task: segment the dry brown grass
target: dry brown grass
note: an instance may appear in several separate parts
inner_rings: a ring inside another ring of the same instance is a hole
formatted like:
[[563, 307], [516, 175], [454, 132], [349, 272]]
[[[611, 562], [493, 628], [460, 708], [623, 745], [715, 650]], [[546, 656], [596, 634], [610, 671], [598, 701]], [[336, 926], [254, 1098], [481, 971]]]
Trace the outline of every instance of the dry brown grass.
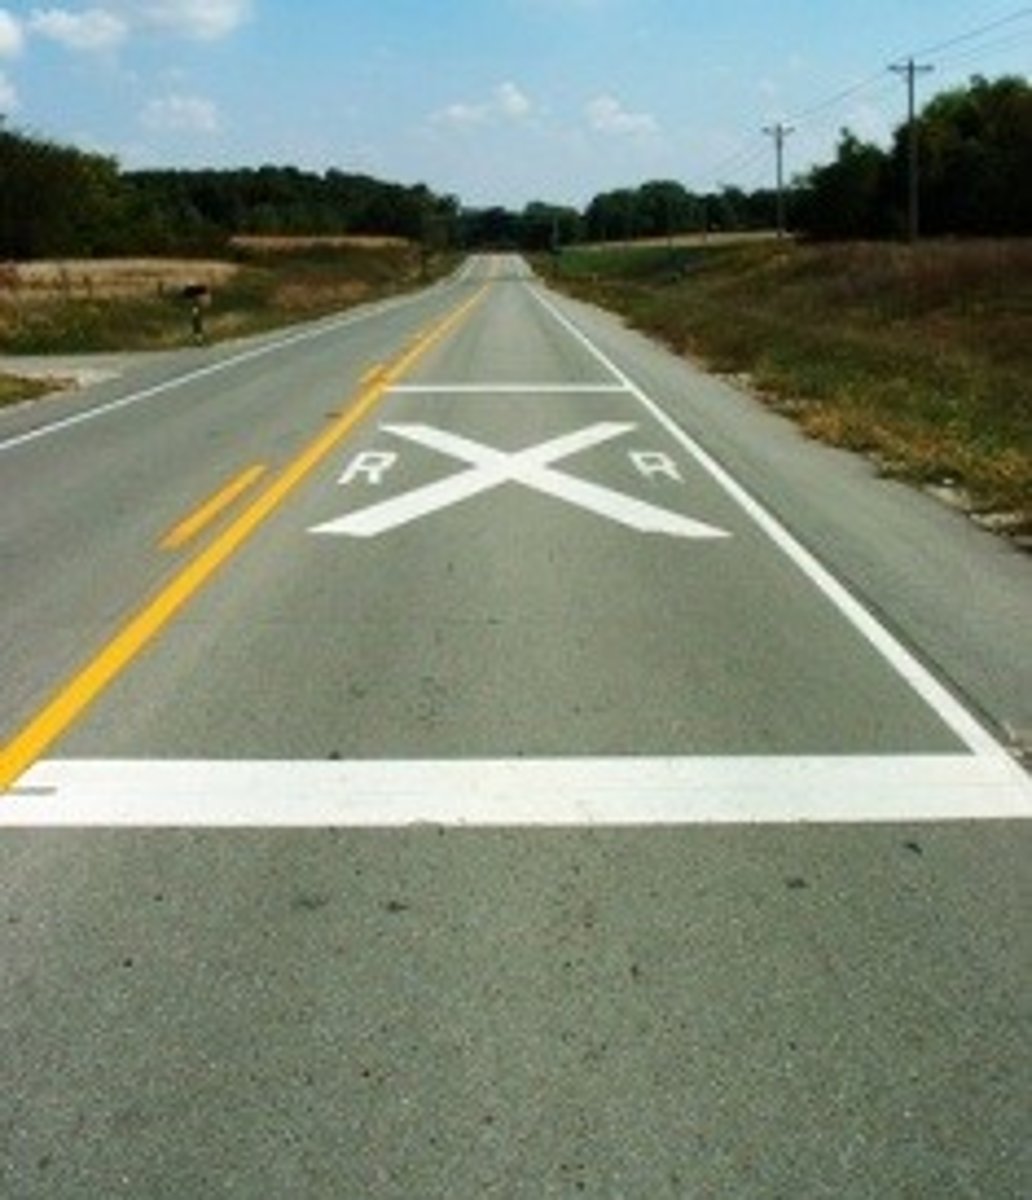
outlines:
[[452, 263], [445, 255], [428, 261], [414, 244], [391, 238], [262, 238], [232, 249], [236, 261], [143, 258], [0, 265], [0, 349], [15, 354], [134, 350], [173, 347], [192, 342], [191, 308], [182, 291], [187, 284], [206, 284], [211, 292], [204, 313], [204, 336], [210, 341], [257, 333], [288, 323], [324, 316], [377, 297], [392, 295], [444, 273]]
[[231, 239], [230, 244], [234, 249], [262, 253], [294, 253], [298, 251], [323, 248], [336, 249], [356, 248], [361, 249], [381, 249], [389, 247], [404, 248], [411, 244], [405, 239], [397, 237], [366, 235], [289, 236], [283, 235], [238, 235]]
[[12, 405], [28, 399], [34, 399], [50, 392], [61, 386], [65, 381], [45, 378], [41, 379], [28, 379], [23, 377], [4, 375], [0, 374], [0, 408], [6, 405]]
[[240, 268], [237, 264], [215, 260], [123, 258], [91, 260], [73, 259], [0, 264], [0, 304], [57, 300], [130, 298], [174, 293], [189, 284], [200, 283], [212, 288], [223, 285], [237, 274]]
[[767, 242], [777, 239], [777, 232], [768, 230], [753, 231], [719, 231], [688, 233], [620, 241], [598, 242], [587, 242], [577, 246], [577, 252], [600, 253], [623, 249], [692, 248], [728, 246]]
[[286, 313], [304, 313], [337, 307], [344, 308], [359, 303], [371, 293], [371, 284], [361, 280], [317, 281], [286, 283], [279, 286], [275, 292], [275, 303]]
[[674, 347], [701, 356], [713, 369], [749, 378], [764, 398], [799, 421], [810, 436], [871, 455], [885, 473], [933, 486], [950, 485], [978, 512], [1006, 515], [1013, 529], [1032, 532], [1032, 240], [929, 241], [914, 247], [892, 244], [795, 245], [791, 243], [670, 251], [655, 248], [568, 255], [563, 264], [568, 286], [618, 310]]

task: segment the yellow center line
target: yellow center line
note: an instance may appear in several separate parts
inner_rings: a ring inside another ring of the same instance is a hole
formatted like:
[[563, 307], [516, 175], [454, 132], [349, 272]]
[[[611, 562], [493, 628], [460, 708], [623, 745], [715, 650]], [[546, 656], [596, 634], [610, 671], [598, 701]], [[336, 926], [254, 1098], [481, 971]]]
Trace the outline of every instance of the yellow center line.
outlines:
[[267, 469], [265, 465], [257, 464], [243, 471], [169, 531], [160, 543], [162, 550], [172, 550], [180, 548], [193, 538], [212, 522], [239, 497], [261, 478]]
[[359, 392], [353, 404], [297, 456], [242, 513], [131, 618], [98, 653], [45, 704], [0, 751], [0, 792], [6, 791], [48, 750], [211, 578], [215, 573], [376, 405], [390, 386], [408, 371], [420, 357], [456, 328], [486, 293], [486, 286], [429, 330], [419, 344], [408, 349], [375, 380]]
[[361, 386], [367, 385], [373, 382], [377, 377], [383, 373], [385, 369], [385, 365], [381, 363], [376, 363], [364, 372], [359, 381]]

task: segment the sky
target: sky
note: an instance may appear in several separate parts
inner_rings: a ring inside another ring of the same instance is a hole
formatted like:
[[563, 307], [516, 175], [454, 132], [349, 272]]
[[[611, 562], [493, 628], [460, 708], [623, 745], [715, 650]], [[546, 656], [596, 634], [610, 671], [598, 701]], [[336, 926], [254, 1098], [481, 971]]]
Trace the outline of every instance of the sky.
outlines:
[[729, 183], [752, 189], [773, 182], [774, 140], [761, 131], [780, 122], [795, 127], [784, 148], [788, 176], [831, 158], [842, 126], [883, 145], [906, 114], [906, 85], [887, 67], [912, 55], [936, 69], [918, 80], [920, 101], [973, 75], [1028, 74], [1032, 59], [1032, 5], [1010, 0], [519, 0], [58, 0], [55, 4], [0, 0], [0, 112], [14, 128], [116, 157], [125, 168], [290, 165], [321, 172], [333, 167], [457, 195], [465, 205], [521, 207], [534, 199], [583, 207], [597, 192], [657, 179], [677, 179], [696, 192]]

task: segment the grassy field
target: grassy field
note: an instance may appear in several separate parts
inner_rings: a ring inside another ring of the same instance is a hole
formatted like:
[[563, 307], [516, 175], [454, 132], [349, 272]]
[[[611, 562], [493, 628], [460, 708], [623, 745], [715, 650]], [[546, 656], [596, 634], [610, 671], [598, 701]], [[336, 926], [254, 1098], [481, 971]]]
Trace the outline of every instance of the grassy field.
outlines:
[[36, 398], [52, 390], [53, 385], [49, 382], [36, 379], [28, 379], [14, 376], [0, 375], [0, 408], [26, 400]]
[[[201, 283], [210, 289], [210, 302], [204, 309], [204, 334], [209, 342], [258, 332], [292, 322], [317, 317], [413, 286], [428, 273], [418, 246], [396, 239], [336, 238], [319, 239], [249, 238], [231, 245], [231, 261], [130, 259], [0, 265], [0, 352], [14, 354], [162, 349], [187, 344], [191, 340], [190, 303], [181, 296], [184, 286]], [[449, 264], [441, 260], [429, 263], [429, 274], [445, 270]]]
[[570, 250], [563, 255], [560, 283], [570, 291], [614, 310], [683, 353], [702, 359], [711, 370], [736, 376], [769, 403], [799, 421], [811, 436], [871, 455], [885, 474], [945, 488], [986, 522], [1024, 536], [1032, 532], [1032, 241], [929, 242], [914, 248], [892, 244], [805, 245], [765, 243], [747, 245]]
[[391, 248], [404, 248], [409, 244], [402, 238], [377, 235], [332, 235], [294, 236], [272, 235], [237, 235], [230, 239], [230, 244], [233, 248], [248, 251], [293, 253], [297, 251], [324, 248], [364, 248], [368, 249]]

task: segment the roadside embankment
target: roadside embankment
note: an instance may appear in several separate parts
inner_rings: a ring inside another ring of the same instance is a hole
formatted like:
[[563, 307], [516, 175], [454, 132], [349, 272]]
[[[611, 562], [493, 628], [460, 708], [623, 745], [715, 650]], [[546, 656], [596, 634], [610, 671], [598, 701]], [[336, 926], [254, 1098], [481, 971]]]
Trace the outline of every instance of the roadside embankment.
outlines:
[[620, 313], [633, 324], [755, 391], [764, 401], [798, 421], [809, 435], [871, 456], [884, 474], [917, 482], [970, 512], [980, 522], [1026, 541], [1032, 534], [1032, 241], [927, 242], [916, 247], [887, 244], [798, 245], [790, 242], [727, 246], [588, 248], [565, 251], [557, 282], [569, 291]]
[[36, 398], [52, 390], [56, 384], [47, 380], [0, 373], [0, 409], [8, 405], [20, 403], [27, 400]]
[[155, 259], [113, 259], [1, 264], [0, 269], [0, 353], [19, 355], [169, 349], [197, 340], [216, 341], [259, 333], [286, 324], [316, 318], [414, 286], [451, 265], [442, 259], [427, 262], [418, 245], [396, 239], [340, 238], [250, 238], [227, 246], [227, 260]]

